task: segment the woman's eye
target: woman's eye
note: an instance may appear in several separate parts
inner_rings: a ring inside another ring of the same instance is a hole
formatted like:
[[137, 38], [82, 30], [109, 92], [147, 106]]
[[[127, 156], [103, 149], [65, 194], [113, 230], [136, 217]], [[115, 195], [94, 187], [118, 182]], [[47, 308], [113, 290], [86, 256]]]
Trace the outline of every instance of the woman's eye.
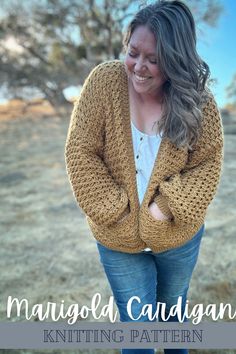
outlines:
[[129, 53], [128, 52], [129, 56], [134, 57], [138, 54], [130, 52]]
[[[153, 59], [149, 59], [149, 62], [152, 64], [156, 65], [157, 63], [157, 61], [154, 57]], [[136, 53], [132, 52], [128, 52], [129, 56], [132, 57], [136, 57], [139, 55]]]
[[157, 60], [155, 59], [151, 59], [149, 60], [151, 64], [157, 64]]

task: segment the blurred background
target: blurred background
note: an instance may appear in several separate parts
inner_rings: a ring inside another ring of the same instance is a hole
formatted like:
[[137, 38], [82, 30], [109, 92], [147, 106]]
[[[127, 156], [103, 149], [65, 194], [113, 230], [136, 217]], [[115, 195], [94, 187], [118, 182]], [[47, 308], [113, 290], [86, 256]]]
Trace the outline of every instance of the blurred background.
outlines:
[[[30, 304], [65, 301], [66, 306], [73, 303], [89, 306], [92, 296], [100, 291], [105, 305], [111, 293], [98, 258], [95, 242], [89, 230], [83, 214], [75, 203], [65, 170], [64, 148], [73, 102], [78, 95], [85, 78], [93, 67], [104, 60], [122, 59], [122, 36], [129, 21], [140, 6], [154, 1], [112, 0], [34, 0], [8, 1], [0, 0], [0, 201], [1, 205], [0, 292], [0, 321], [6, 321], [6, 304], [8, 296], [28, 299]], [[191, 304], [202, 303], [206, 306], [211, 303], [229, 303], [236, 309], [236, 205], [235, 201], [236, 169], [235, 163], [236, 137], [236, 0], [184, 0], [192, 9], [197, 25], [199, 55], [210, 65], [211, 75], [210, 87], [214, 94], [222, 115], [225, 137], [224, 165], [221, 180], [216, 197], [208, 209], [205, 233], [197, 266], [192, 280], [189, 298]], [[116, 354], [117, 350], [58, 350], [54, 351], [2, 350], [2, 353], [103, 353]], [[220, 353], [236, 353], [236, 350], [205, 350], [207, 354]], [[14, 312], [10, 321], [24, 320], [23, 314], [19, 319]], [[189, 352], [200, 354], [200, 349]], [[224, 321], [230, 320], [225, 316]]]

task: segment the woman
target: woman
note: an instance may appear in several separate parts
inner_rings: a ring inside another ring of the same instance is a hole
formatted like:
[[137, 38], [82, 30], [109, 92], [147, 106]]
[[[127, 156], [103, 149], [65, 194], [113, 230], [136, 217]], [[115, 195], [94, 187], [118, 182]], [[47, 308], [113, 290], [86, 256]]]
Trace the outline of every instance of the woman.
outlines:
[[[131, 22], [124, 40], [126, 56], [124, 61], [111, 61], [98, 65], [87, 78], [73, 112], [66, 145], [66, 160], [68, 173], [75, 197], [86, 216], [97, 243], [98, 251], [117, 304], [121, 321], [151, 321], [147, 315], [139, 316], [143, 304], [152, 304], [154, 314], [157, 301], [165, 303], [167, 317], [169, 309], [181, 298], [184, 311], [191, 276], [198, 257], [200, 243], [204, 230], [204, 220], [207, 209], [216, 192], [222, 167], [223, 136], [221, 120], [215, 101], [205, 84], [209, 76], [209, 68], [196, 53], [196, 37], [194, 20], [188, 7], [179, 1], [161, 1], [142, 8]], [[122, 353], [154, 353], [153, 349], [123, 349]], [[134, 295], [141, 299], [132, 304], [132, 317], [127, 311], [127, 302]], [[188, 353], [183, 349], [175, 349], [174, 353]], [[177, 317], [171, 316], [169, 321], [178, 321]], [[166, 354], [174, 351], [166, 349]]]

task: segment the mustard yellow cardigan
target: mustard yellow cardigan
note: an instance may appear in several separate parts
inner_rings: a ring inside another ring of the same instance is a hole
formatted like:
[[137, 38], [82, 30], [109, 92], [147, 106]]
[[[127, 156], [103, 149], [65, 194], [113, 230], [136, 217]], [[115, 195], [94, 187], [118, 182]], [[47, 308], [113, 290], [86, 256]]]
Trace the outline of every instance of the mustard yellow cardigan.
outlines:
[[[181, 245], [193, 237], [204, 221], [207, 209], [216, 192], [220, 177], [223, 157], [223, 132], [221, 118], [213, 97], [209, 98], [202, 109], [203, 115], [203, 128], [201, 136], [191, 152], [186, 148], [178, 148], [167, 138], [163, 137], [157, 156], [145, 196], [140, 207], [138, 199], [130, 120], [128, 87], [128, 83], [124, 65], [121, 61], [115, 60], [98, 65], [90, 74], [86, 80], [79, 98], [75, 105], [72, 115], [67, 138], [65, 154], [67, 171], [74, 195], [79, 205], [86, 215], [88, 223], [95, 238], [106, 247], [116, 250], [131, 253], [136, 253], [149, 246], [154, 252], [161, 252]], [[162, 221], [156, 220], [149, 212], [148, 205], [154, 200], [165, 215], [169, 216], [168, 220]]]

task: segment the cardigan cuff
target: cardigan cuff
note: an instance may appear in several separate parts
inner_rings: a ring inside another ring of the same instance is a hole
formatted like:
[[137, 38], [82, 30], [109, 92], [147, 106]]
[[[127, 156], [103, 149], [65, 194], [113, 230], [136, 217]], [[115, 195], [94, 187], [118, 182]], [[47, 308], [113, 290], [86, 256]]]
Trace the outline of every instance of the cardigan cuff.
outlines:
[[173, 214], [172, 214], [168, 205], [168, 202], [166, 197], [160, 194], [158, 195], [154, 198], [154, 201], [158, 206], [162, 213], [166, 216], [171, 219], [173, 218]]

